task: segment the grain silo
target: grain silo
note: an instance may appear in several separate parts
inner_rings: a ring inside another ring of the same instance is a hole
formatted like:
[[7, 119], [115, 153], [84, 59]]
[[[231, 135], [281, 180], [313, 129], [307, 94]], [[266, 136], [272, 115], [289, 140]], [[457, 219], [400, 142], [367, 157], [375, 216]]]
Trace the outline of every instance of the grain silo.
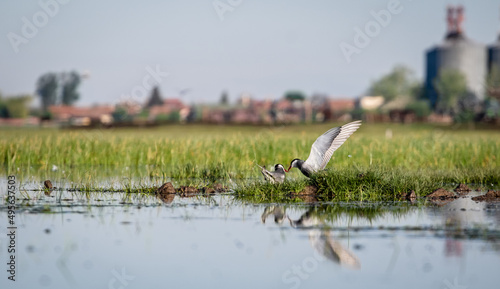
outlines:
[[447, 69], [460, 71], [465, 77], [468, 90], [470, 94], [479, 100], [484, 99], [485, 89], [485, 82], [487, 70], [487, 55], [485, 46], [474, 42], [466, 37], [461, 26], [464, 18], [463, 7], [459, 6], [458, 8], [448, 7], [447, 24], [448, 22], [448, 30], [444, 41], [426, 52], [426, 68], [425, 91], [427, 98], [430, 100], [432, 107], [435, 107], [438, 96], [434, 86], [435, 81], [440, 72]]
[[496, 43], [491, 44], [493, 45], [488, 46], [488, 72], [490, 72], [495, 66], [500, 72], [500, 32]]
[[489, 96], [496, 98], [500, 100], [500, 80], [498, 79], [500, 72], [500, 31], [496, 42], [488, 46], [488, 75], [492, 77], [489, 79], [487, 91]]

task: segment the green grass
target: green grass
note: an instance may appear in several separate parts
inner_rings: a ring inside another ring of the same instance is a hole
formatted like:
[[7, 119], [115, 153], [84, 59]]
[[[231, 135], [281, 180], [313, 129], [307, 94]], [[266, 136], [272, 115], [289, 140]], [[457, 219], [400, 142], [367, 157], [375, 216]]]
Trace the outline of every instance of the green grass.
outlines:
[[[499, 185], [500, 153], [500, 131], [491, 129], [472, 130], [458, 127], [440, 127], [428, 125], [365, 124], [337, 151], [327, 167], [330, 173], [322, 174], [308, 181], [295, 169], [287, 177], [292, 180], [281, 186], [262, 185], [260, 173], [255, 164], [268, 165], [283, 163], [286, 167], [294, 157], [306, 159], [313, 141], [326, 130], [339, 124], [330, 124], [287, 126], [277, 127], [178, 125], [146, 129], [77, 130], [35, 129], [0, 129], [0, 159], [3, 165], [0, 169], [0, 175], [14, 174], [23, 181], [29, 178], [59, 180], [77, 187], [90, 187], [109, 186], [110, 179], [114, 179], [117, 186], [142, 187], [172, 179], [186, 179], [187, 185], [224, 180], [238, 184], [235, 189], [239, 194], [261, 196], [267, 193], [278, 196], [291, 191], [299, 191], [306, 185], [314, 184], [327, 199], [334, 195], [338, 198], [371, 200], [373, 195], [382, 194], [389, 197], [400, 191], [412, 189], [423, 195], [435, 186], [460, 182]], [[389, 129], [393, 138], [386, 138]], [[364, 178], [357, 178], [360, 173], [366, 174]], [[58, 171], [51, 171], [54, 165], [58, 167]]]
[[402, 194], [414, 190], [418, 196], [425, 196], [440, 187], [452, 190], [460, 183], [471, 184], [472, 188], [484, 190], [498, 186], [500, 179], [500, 172], [499, 168], [469, 170], [457, 169], [449, 171], [431, 171], [424, 169], [420, 171], [409, 171], [401, 168], [373, 167], [363, 169], [356, 168], [334, 169], [325, 171], [315, 175], [310, 179], [302, 179], [289, 181], [279, 185], [274, 185], [262, 182], [253, 182], [239, 185], [235, 190], [236, 198], [256, 203], [281, 202], [298, 202], [302, 201], [298, 195], [307, 186], [313, 186], [317, 188], [316, 196], [317, 200], [330, 201], [400, 201]]

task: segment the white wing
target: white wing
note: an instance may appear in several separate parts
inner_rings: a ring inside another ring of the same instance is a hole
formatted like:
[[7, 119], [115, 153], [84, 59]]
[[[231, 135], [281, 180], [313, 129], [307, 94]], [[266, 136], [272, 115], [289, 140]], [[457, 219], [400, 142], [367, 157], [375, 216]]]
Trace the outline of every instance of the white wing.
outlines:
[[361, 121], [359, 120], [344, 125], [340, 127], [336, 127], [329, 130], [319, 137], [316, 140], [312, 145], [310, 154], [308, 158], [305, 162], [306, 165], [310, 167], [315, 171], [321, 170], [325, 168], [332, 156], [335, 151], [361, 126]]

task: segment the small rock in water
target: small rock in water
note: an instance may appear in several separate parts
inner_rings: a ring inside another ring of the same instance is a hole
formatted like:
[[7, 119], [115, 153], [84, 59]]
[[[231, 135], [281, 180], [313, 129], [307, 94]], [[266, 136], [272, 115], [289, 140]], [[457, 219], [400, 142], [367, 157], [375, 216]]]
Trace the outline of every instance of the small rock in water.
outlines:
[[475, 197], [472, 198], [473, 201], [496, 201], [500, 200], [500, 191], [489, 190], [485, 195], [483, 195]]
[[454, 191], [458, 193], [458, 194], [462, 196], [463, 195], [465, 195], [471, 191], [471, 189], [465, 184], [462, 183], [460, 184], [456, 187]]
[[205, 187], [204, 189], [204, 193], [208, 195], [214, 194], [216, 193], [215, 189], [209, 187]]
[[175, 189], [172, 184], [171, 182], [168, 182], [164, 184], [156, 191], [156, 194], [175, 194]]
[[45, 188], [50, 190], [53, 189], [53, 186], [50, 180], [45, 180], [44, 183]]
[[44, 184], [45, 190], [44, 188], [44, 193], [46, 196], [50, 196], [51, 190], [55, 189], [54, 188], [52, 185], [51, 181], [50, 180], [46, 180], [45, 182], [44, 180]]
[[443, 200], [446, 199], [451, 199], [456, 198], [455, 194], [452, 192], [450, 192], [442, 188], [439, 188], [430, 194], [425, 197], [428, 199], [439, 199]]
[[182, 186], [178, 189], [180, 193], [181, 198], [182, 197], [191, 197], [195, 195], [199, 192], [197, 188], [192, 186]]
[[162, 201], [167, 204], [168, 204], [172, 203], [175, 197], [175, 189], [172, 184], [173, 183], [169, 182], [164, 184], [156, 191], [156, 196]]
[[214, 183], [212, 187], [218, 192], [227, 192], [228, 190], [228, 188], [219, 183]]
[[443, 206], [457, 198], [457, 196], [452, 192], [450, 192], [442, 188], [439, 188], [430, 194], [426, 196], [427, 200], [428, 200], [434, 204], [439, 206]]

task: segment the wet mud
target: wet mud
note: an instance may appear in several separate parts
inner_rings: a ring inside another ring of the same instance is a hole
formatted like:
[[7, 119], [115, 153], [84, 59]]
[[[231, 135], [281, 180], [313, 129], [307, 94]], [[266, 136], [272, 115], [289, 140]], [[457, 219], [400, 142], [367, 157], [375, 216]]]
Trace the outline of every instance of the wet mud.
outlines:
[[197, 196], [202, 195], [213, 195], [219, 193], [223, 193], [228, 191], [228, 188], [222, 185], [217, 183], [210, 186], [206, 186], [199, 188], [192, 186], [181, 186], [176, 189], [171, 182], [165, 183], [155, 191], [155, 195], [161, 200], [165, 203], [169, 204], [173, 201], [176, 195], [177, 195], [183, 198], [188, 198]]
[[467, 185], [462, 183], [463, 184], [459, 184], [454, 190], [458, 195], [462, 196], [466, 195], [470, 192], [472, 191]]
[[489, 190], [485, 195], [477, 196], [472, 198], [472, 200], [478, 202], [482, 202], [486, 201], [487, 202], [500, 201], [500, 191]]

